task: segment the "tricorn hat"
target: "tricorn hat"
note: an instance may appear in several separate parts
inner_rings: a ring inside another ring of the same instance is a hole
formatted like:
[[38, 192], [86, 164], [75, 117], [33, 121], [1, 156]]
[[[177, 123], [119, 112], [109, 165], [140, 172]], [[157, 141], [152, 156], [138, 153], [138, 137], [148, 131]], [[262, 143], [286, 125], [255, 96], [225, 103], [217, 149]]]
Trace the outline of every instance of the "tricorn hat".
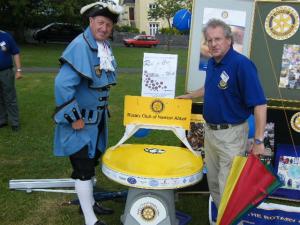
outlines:
[[99, 0], [99, 1], [87, 5], [81, 8], [80, 13], [85, 16], [88, 17], [103, 16], [108, 18], [112, 20], [114, 22], [112, 23], [117, 23], [119, 18], [119, 16], [123, 11], [123, 7], [119, 5], [119, 4], [112, 0]]

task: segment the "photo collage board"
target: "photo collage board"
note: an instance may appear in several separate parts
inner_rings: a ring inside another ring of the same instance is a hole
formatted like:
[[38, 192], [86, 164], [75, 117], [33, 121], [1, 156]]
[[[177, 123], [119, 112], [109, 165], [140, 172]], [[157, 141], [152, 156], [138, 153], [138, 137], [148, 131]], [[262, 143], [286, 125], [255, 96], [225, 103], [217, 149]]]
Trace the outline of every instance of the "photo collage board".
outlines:
[[299, 24], [300, 26], [300, 2], [292, 1], [255, 1], [255, 9], [253, 17], [253, 26], [250, 50], [250, 57], [257, 67], [259, 74], [265, 93], [268, 98], [288, 101], [296, 101], [300, 102], [300, 33]]

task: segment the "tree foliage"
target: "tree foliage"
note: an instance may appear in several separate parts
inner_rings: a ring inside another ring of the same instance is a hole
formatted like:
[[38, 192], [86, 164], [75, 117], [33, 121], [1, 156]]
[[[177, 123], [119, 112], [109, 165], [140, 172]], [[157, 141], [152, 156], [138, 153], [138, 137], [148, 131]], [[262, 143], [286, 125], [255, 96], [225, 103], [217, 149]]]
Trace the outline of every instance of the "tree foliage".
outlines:
[[155, 6], [150, 8], [148, 12], [148, 19], [156, 19], [154, 20], [161, 19], [166, 19], [168, 23], [169, 28], [171, 28], [171, 20], [174, 16], [177, 11], [184, 8], [190, 8], [192, 3], [191, 2], [193, 1], [189, 0], [155, 0], [154, 5], [155, 3]]
[[116, 25], [114, 28], [115, 31], [122, 32], [127, 32], [136, 33], [140, 33], [138, 28], [137, 28], [130, 26], [127, 25], [121, 26]]
[[[81, 7], [89, 3], [94, 2], [93, 0], [8, 0], [0, 0], [0, 18], [1, 24], [0, 29], [12, 31], [16, 39], [20, 42], [25, 40], [24, 34], [26, 29], [31, 28], [40, 28], [52, 22], [56, 22], [83, 23], [82, 17], [79, 12]], [[174, 15], [179, 9], [191, 7], [191, 0], [155, 0], [156, 7], [148, 11], [149, 18], [156, 19], [160, 18], [168, 20], [169, 28], [171, 28], [171, 20]]]
[[24, 33], [25, 29], [38, 27], [42, 27], [51, 22], [57, 22], [82, 23], [82, 17], [79, 12], [81, 7], [87, 4], [92, 2], [92, 0], [8, 0], [0, 0], [0, 17], [1, 25], [0, 29], [3, 29], [12, 31], [18, 41], [24, 41]]

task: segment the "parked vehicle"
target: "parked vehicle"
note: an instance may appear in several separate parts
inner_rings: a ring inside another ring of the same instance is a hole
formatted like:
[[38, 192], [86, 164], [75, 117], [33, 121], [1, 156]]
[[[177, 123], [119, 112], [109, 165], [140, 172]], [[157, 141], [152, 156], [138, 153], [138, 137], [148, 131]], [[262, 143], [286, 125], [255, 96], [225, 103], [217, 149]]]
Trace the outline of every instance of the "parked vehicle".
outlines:
[[76, 36], [83, 32], [83, 30], [81, 26], [77, 24], [61, 23], [51, 23], [42, 28], [35, 31], [33, 35], [34, 40], [45, 43], [50, 41], [51, 42], [69, 42], [73, 40]]
[[153, 46], [155, 47], [161, 42], [153, 36], [149, 35], [138, 35], [131, 39], [123, 39], [123, 42], [125, 46], [130, 47], [151, 47]]

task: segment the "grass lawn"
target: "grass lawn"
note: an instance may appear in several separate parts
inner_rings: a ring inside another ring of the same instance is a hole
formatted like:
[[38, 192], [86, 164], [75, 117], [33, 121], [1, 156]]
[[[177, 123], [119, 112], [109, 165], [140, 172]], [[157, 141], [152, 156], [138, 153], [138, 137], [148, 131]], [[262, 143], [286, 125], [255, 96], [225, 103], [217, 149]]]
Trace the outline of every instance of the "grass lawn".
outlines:
[[[113, 51], [114, 55], [117, 59], [118, 67], [123, 68], [142, 68], [143, 56], [143, 52], [152, 53], [174, 54], [178, 54], [178, 69], [181, 70], [186, 69], [187, 57], [188, 49], [177, 49], [173, 48], [168, 51], [164, 48], [160, 47], [154, 48], [130, 48], [122, 46], [113, 46]], [[62, 53], [66, 46], [66, 44], [29, 44], [21, 46], [21, 51], [22, 63], [23, 67], [58, 67], [59, 65], [58, 59]]]
[[[8, 189], [9, 180], [16, 179], [68, 178], [71, 172], [69, 163], [67, 158], [62, 158], [54, 157], [52, 153], [52, 145], [54, 124], [51, 118], [54, 108], [53, 84], [54, 74], [25, 74], [24, 79], [17, 81], [18, 98], [19, 102], [21, 119], [21, 131], [17, 133], [13, 133], [9, 127], [0, 129], [0, 200], [1, 204], [0, 217], [0, 225], [58, 225], [83, 224], [83, 217], [79, 215], [77, 206], [66, 206], [62, 204], [77, 197], [73, 194], [46, 193], [40, 192], [27, 193], [24, 191], [12, 191]], [[119, 83], [116, 87], [112, 88], [111, 97], [110, 108], [112, 116], [110, 120], [110, 134], [109, 145], [113, 145], [119, 140], [123, 133], [124, 129], [122, 124], [123, 104], [124, 95], [140, 95], [140, 87], [141, 79], [139, 74], [120, 74], [118, 79]], [[204, 225], [208, 224], [207, 202], [208, 200], [208, 195], [196, 195], [179, 195], [176, 204], [176, 208], [192, 216], [193, 219], [190, 225]], [[142, 139], [136, 138], [132, 138], [125, 143], [134, 143], [134, 142], [178, 145], [180, 143], [173, 134], [165, 131], [153, 132], [147, 137]], [[124, 201], [108, 201], [104, 204], [115, 209], [115, 213], [111, 216], [103, 216], [103, 219], [110, 225], [120, 225], [119, 219], [124, 209]], [[119, 190], [124, 190], [127, 188], [109, 180], [98, 169], [97, 176], [97, 188], [114, 191]], [[177, 88], [178, 94], [183, 93], [185, 76], [177, 76]], [[51, 51], [59, 53], [61, 49], [58, 48]]]

